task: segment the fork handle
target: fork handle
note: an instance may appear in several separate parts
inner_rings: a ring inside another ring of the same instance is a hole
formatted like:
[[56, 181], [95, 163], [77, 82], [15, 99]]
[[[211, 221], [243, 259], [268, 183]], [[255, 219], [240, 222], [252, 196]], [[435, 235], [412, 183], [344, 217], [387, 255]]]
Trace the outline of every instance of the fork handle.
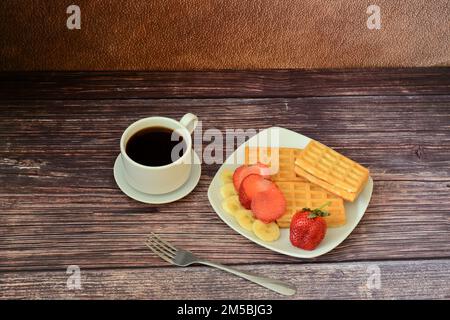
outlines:
[[274, 291], [283, 295], [288, 295], [286, 296], [292, 295], [296, 293], [296, 288], [291, 285], [278, 280], [273, 279], [261, 276], [251, 273], [246, 273], [233, 268], [216, 263], [211, 262], [209, 261], [201, 260], [196, 262], [197, 263], [217, 268], [219, 269], [233, 274], [248, 280], [266, 288]]

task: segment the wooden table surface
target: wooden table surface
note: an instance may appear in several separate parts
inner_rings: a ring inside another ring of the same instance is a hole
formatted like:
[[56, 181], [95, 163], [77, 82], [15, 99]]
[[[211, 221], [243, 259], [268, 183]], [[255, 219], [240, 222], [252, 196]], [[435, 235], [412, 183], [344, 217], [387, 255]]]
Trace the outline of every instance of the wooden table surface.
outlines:
[[[283, 298], [277, 294], [218, 270], [199, 266], [184, 268], [172, 267], [153, 255], [142, 243], [147, 233], [153, 231], [202, 257], [291, 282], [299, 287], [294, 299], [355, 298], [379, 298], [386, 299], [425, 298], [450, 299], [450, 68], [445, 68], [414, 69], [269, 71], [161, 72], [0, 73], [0, 298], [140, 298], [144, 299]], [[325, 143], [370, 168], [374, 183], [372, 200], [361, 222], [347, 239], [333, 251], [315, 259], [297, 259], [272, 252], [251, 242], [228, 227], [213, 211], [207, 199], [207, 188], [219, 165], [202, 165], [201, 180], [193, 192], [182, 200], [166, 205], [146, 205], [128, 198], [116, 186], [111, 169], [118, 152], [121, 133], [132, 122], [143, 117], [158, 115], [180, 118], [186, 112], [195, 113], [203, 122], [203, 129], [261, 129], [276, 125], [285, 127]], [[65, 272], [70, 264], [81, 268], [81, 290], [70, 290], [66, 285], [69, 275]], [[369, 286], [374, 269], [380, 273], [380, 287]]]

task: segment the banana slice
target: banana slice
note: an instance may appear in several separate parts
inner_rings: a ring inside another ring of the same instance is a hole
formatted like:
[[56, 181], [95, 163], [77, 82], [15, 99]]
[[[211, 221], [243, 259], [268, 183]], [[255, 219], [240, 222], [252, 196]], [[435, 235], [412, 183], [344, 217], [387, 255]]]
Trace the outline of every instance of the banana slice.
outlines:
[[256, 236], [262, 240], [267, 242], [271, 242], [277, 240], [280, 236], [280, 230], [278, 225], [274, 222], [269, 223], [267, 224], [259, 220], [255, 220], [252, 226], [252, 229]]
[[221, 196], [224, 198], [228, 198], [229, 197], [237, 194], [233, 183], [225, 183], [220, 189]]
[[239, 201], [239, 197], [237, 195], [233, 195], [224, 199], [222, 202], [222, 206], [224, 210], [228, 213], [233, 216], [235, 216], [237, 212], [243, 208]]
[[221, 179], [224, 184], [231, 183], [233, 182], [233, 171], [226, 169], [222, 171], [221, 175]]
[[235, 217], [240, 226], [245, 229], [249, 231], [252, 231], [253, 225], [255, 221], [255, 219], [252, 214], [251, 211], [244, 209], [240, 209], [240, 210], [236, 212]]

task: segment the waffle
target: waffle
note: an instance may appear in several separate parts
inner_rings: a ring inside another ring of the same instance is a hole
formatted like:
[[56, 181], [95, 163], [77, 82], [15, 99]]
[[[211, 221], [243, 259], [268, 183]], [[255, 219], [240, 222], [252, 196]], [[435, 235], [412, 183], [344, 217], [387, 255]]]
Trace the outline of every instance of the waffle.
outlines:
[[324, 217], [328, 227], [338, 227], [344, 225], [346, 222], [345, 208], [344, 207], [343, 199], [333, 194], [326, 191], [322, 188], [309, 182], [282, 182], [275, 182], [279, 188], [283, 193], [285, 197], [287, 206], [285, 214], [276, 221], [281, 228], [289, 228], [291, 219], [295, 212], [306, 207], [313, 209], [320, 207], [327, 201], [331, 201], [331, 204], [324, 209], [324, 211], [328, 211], [331, 215]]
[[[294, 170], [296, 157], [298, 157], [302, 151], [302, 149], [290, 148], [283, 148], [249, 147], [245, 147], [245, 164], [253, 164], [260, 162], [269, 166], [275, 172], [271, 177], [273, 181], [301, 181], [306, 182], [306, 179], [296, 174]], [[272, 154], [274, 154], [274, 159], [272, 159]], [[278, 152], [278, 157], [276, 156], [276, 152]]]
[[349, 201], [353, 202], [359, 194], [369, 178], [369, 173], [368, 169], [360, 165], [354, 161], [340, 154], [334, 150], [316, 141], [311, 141], [303, 151], [298, 156], [295, 161], [295, 170], [296, 174], [307, 179], [311, 182], [320, 186], [326, 190], [335, 194]]

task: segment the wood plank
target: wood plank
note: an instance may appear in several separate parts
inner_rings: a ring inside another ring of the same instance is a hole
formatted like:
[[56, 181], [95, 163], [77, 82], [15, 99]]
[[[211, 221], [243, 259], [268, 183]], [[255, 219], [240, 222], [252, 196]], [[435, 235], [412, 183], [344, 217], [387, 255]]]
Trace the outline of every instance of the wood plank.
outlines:
[[[169, 267], [165, 268], [142, 268], [110, 270], [90, 270], [81, 268], [81, 290], [69, 290], [66, 285], [68, 276], [64, 269], [45, 272], [6, 272], [0, 278], [0, 299], [153, 299], [282, 299], [286, 298], [256, 285], [224, 272], [206, 267], [196, 267], [182, 268]], [[297, 293], [290, 299], [450, 299], [450, 293], [450, 260], [433, 260], [429, 261], [378, 261], [363, 263], [334, 263], [291, 265], [254, 265], [238, 266], [241, 270], [254, 272], [289, 282], [297, 286]], [[369, 277], [379, 271], [380, 277], [379, 287]]]
[[364, 218], [348, 239], [332, 252], [313, 261], [344, 261], [384, 259], [447, 258], [450, 251], [449, 231], [450, 191], [450, 95], [401, 97], [361, 97], [273, 99], [204, 99], [19, 101], [1, 102], [0, 117], [0, 270], [34, 270], [62, 268], [70, 264], [78, 264], [85, 268], [106, 267], [142, 267], [164, 265], [159, 259], [150, 257], [142, 242], [146, 234], [153, 231], [163, 234], [166, 238], [201, 255], [229, 263], [298, 263], [303, 261], [273, 253], [250, 242], [227, 227], [212, 210], [206, 198], [207, 188], [219, 165], [203, 165], [202, 180], [193, 193], [176, 203], [161, 206], [140, 204], [126, 197], [117, 189], [112, 174], [112, 165], [117, 154], [120, 135], [129, 123], [142, 117], [161, 114], [176, 118], [193, 111], [202, 119], [204, 128], [233, 129], [265, 128], [274, 125], [283, 126], [321, 141], [369, 167], [375, 182], [373, 198]]
[[180, 72], [13, 72], [0, 72], [0, 99], [73, 99], [158, 98], [190, 98], [273, 97], [336, 96], [361, 95], [403, 95], [450, 94], [450, 67], [437, 67], [436, 68], [384, 69], [273, 70], [257, 71], [202, 71]]

